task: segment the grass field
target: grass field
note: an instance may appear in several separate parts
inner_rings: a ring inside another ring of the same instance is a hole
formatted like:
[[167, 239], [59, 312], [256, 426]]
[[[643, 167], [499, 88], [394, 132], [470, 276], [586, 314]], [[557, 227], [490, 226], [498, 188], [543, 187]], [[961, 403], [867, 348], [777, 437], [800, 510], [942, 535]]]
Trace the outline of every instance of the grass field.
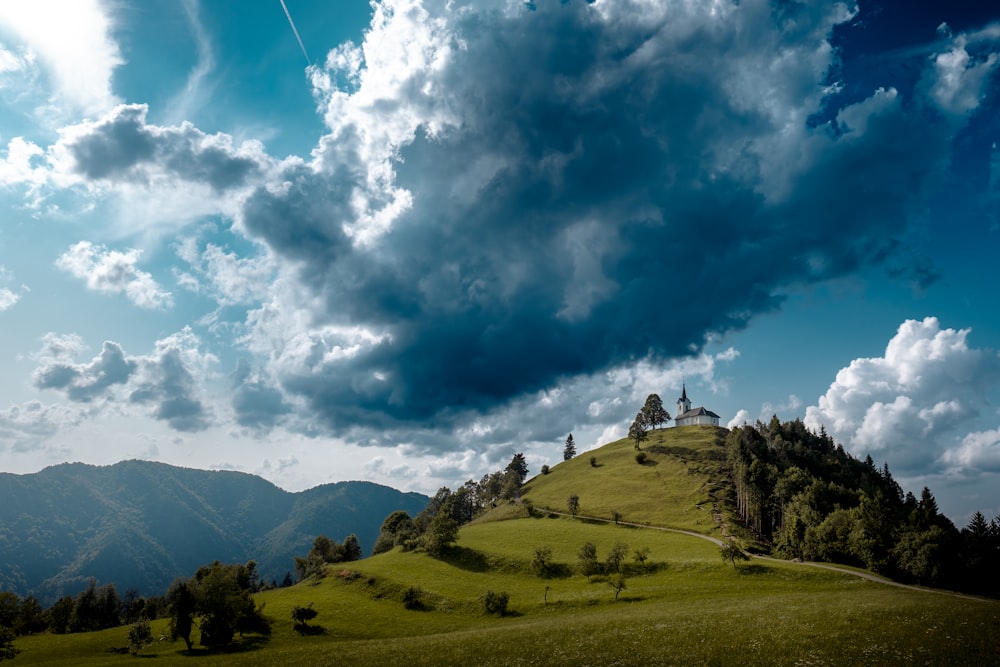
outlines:
[[[259, 594], [258, 599], [273, 624], [271, 635], [248, 637], [230, 653], [186, 652], [181, 642], [161, 641], [143, 650], [139, 661], [160, 665], [406, 665], [913, 665], [1000, 665], [1000, 602], [904, 589], [868, 581], [848, 573], [818, 569], [799, 564], [756, 560], [735, 568], [721, 560], [718, 548], [707, 540], [681, 534], [536, 513], [528, 518], [523, 507], [505, 506], [462, 529], [457, 545], [442, 560], [400, 550], [329, 569], [327, 577]], [[704, 506], [711, 507], [712, 457], [718, 450], [714, 429], [692, 429], [652, 443], [673, 452], [651, 455], [652, 463], [639, 466], [631, 441], [613, 443], [595, 452], [599, 467], [590, 467], [589, 454], [555, 466], [550, 474], [533, 479], [523, 494], [536, 505], [562, 509], [569, 494], [579, 494], [582, 513], [603, 517], [619, 511], [626, 520], [691, 529], [710, 535], [718, 530]], [[127, 627], [93, 633], [58, 636], [46, 634], [19, 639], [15, 665], [129, 665], [138, 659], [107, 651], [126, 644]], [[605, 576], [588, 578], [576, 572], [577, 553], [584, 542], [594, 542], [601, 560], [617, 541], [628, 544], [626, 586], [617, 599]], [[480, 598], [488, 591], [509, 593], [509, 614], [503, 617], [485, 614]], [[310, 605], [320, 613], [306, 631], [296, 630], [290, 618], [292, 607]], [[551, 576], [539, 577], [530, 566], [536, 548], [552, 550]], [[404, 607], [404, 592], [418, 586], [418, 609]], [[631, 558], [637, 548], [649, 549], [649, 559], [642, 567]], [[166, 622], [157, 621], [153, 634], [166, 634]]]

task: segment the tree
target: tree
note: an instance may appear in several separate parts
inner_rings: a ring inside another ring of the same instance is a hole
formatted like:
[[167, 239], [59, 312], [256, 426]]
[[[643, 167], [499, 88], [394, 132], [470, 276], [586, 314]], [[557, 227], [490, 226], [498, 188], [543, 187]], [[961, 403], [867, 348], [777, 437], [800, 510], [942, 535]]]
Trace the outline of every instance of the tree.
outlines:
[[431, 522], [423, 537], [423, 545], [428, 554], [437, 557], [441, 556], [452, 543], [457, 540], [459, 527], [458, 523], [447, 514], [439, 513]]
[[575, 518], [579, 510], [579, 496], [574, 494], [568, 497], [567, 502], [567, 508], [571, 515]]
[[192, 649], [191, 635], [197, 603], [194, 591], [190, 580], [184, 579], [178, 579], [173, 582], [167, 594], [170, 616], [170, 631], [173, 638], [179, 637], [184, 640], [188, 650]]
[[308, 627], [308, 622], [316, 617], [318, 613], [310, 603], [307, 607], [302, 607], [297, 605], [293, 607], [291, 614], [294, 624], [297, 628], [304, 629]]
[[489, 614], [495, 614], [501, 616], [506, 615], [509, 602], [509, 595], [505, 592], [496, 593], [492, 591], [487, 591], [482, 598], [485, 611]]
[[4, 626], [0, 626], [0, 661], [9, 660], [13, 659], [21, 652], [13, 644], [15, 636], [12, 629]]
[[720, 554], [723, 560], [731, 563], [736, 570], [736, 561], [746, 561], [751, 560], [749, 556], [743, 552], [741, 548], [735, 543], [731, 541], [726, 541], [720, 549]]
[[37, 598], [31, 594], [22, 599], [19, 607], [17, 619], [15, 621], [14, 630], [17, 635], [28, 635], [44, 631], [47, 625], [41, 606]]
[[550, 469], [548, 465], [547, 464], [543, 464], [540, 470], [543, 475], [547, 475], [550, 473]]
[[343, 562], [350, 562], [360, 560], [362, 556], [362, 551], [357, 536], [354, 534], [350, 534], [344, 541], [342, 546], [343, 558]]
[[541, 546], [535, 548], [534, 557], [531, 564], [533, 570], [539, 577], [544, 577], [549, 574], [552, 557], [552, 549], [546, 546]]
[[655, 427], [667, 422], [670, 418], [669, 414], [664, 408], [660, 397], [655, 393], [648, 396], [641, 411], [645, 424], [651, 427]]
[[143, 617], [139, 619], [130, 626], [128, 634], [128, 641], [129, 649], [132, 655], [138, 655], [142, 648], [153, 642], [151, 629], [149, 620]]
[[618, 541], [611, 548], [606, 558], [606, 564], [608, 572], [619, 572], [628, 552], [627, 544]]
[[563, 453], [563, 458], [565, 462], [573, 458], [576, 454], [576, 449], [574, 439], [572, 433], [570, 433], [565, 441], [565, 445]]
[[529, 471], [524, 454], [522, 453], [516, 453], [508, 465], [505, 470], [514, 474], [519, 485], [523, 483], [527, 476]]
[[618, 574], [618, 576], [613, 578], [608, 582], [615, 594], [615, 600], [617, 600], [621, 591], [627, 588], [625, 576], [622, 574]]
[[216, 561], [210, 565], [199, 568], [194, 577], [193, 586], [202, 644], [208, 646], [224, 645], [231, 642], [236, 632], [267, 631], [267, 622], [261, 615], [253, 596], [256, 563], [252, 560], [245, 565], [235, 564], [224, 564]]
[[647, 435], [646, 424], [642, 412], [637, 414], [635, 419], [629, 428], [628, 435], [629, 438], [635, 441], [635, 448], [639, 450], [641, 442], [647, 439]]
[[416, 528], [413, 520], [406, 511], [398, 510], [389, 514], [383, 521], [379, 535], [372, 550], [373, 555], [389, 551], [398, 546], [403, 545], [416, 536]]
[[4, 627], [13, 628], [15, 625], [19, 610], [20, 604], [20, 600], [16, 594], [8, 591], [0, 592], [0, 626]]
[[581, 547], [578, 553], [578, 563], [581, 573], [585, 576], [589, 577], [600, 572], [600, 564], [598, 563], [596, 546], [590, 542], [586, 542]]
[[72, 618], [74, 606], [74, 599], [68, 595], [61, 598], [47, 610], [48, 621], [50, 630], [55, 634], [63, 634], [67, 632]]
[[642, 547], [636, 549], [633, 553], [633, 557], [640, 569], [645, 567], [645, 563], [649, 556], [650, 552], [649, 547]]

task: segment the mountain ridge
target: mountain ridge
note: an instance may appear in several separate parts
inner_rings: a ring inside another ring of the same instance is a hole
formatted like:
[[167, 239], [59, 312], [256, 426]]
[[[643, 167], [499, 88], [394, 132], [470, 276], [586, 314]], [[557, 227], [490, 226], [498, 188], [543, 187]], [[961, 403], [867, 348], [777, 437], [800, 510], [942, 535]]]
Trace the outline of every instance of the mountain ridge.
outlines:
[[134, 587], [143, 595], [162, 593], [176, 576], [189, 576], [198, 566], [216, 560], [235, 563], [255, 559], [263, 580], [280, 579], [293, 568], [293, 555], [304, 555], [318, 533], [339, 541], [354, 532], [365, 550], [371, 549], [384, 517], [398, 508], [416, 514], [426, 505], [428, 497], [365, 481], [332, 482], [299, 492], [289, 492], [260, 477], [237, 471], [208, 471], [134, 459], [103, 466], [78, 463], [61, 463], [30, 474], [0, 473], [0, 589], [35, 595], [45, 602], [80, 591], [92, 576], [100, 583], [114, 583], [120, 592]]

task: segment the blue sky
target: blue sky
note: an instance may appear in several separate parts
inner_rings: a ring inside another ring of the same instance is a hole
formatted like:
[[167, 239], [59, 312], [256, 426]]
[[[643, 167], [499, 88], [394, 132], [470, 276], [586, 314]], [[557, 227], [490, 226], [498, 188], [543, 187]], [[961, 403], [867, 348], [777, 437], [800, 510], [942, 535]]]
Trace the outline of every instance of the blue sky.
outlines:
[[286, 0], [301, 46], [279, 0], [241, 4], [192, 0], [167, 3], [38, 0], [0, 5], [0, 398], [0, 470], [25, 474], [65, 460], [107, 464], [131, 457], [256, 473], [290, 490], [343, 479], [367, 479], [425, 493], [483, 476], [523, 450], [533, 470], [558, 461], [568, 432], [584, 450], [622, 436], [649, 392], [672, 408], [685, 380], [692, 399], [734, 424], [777, 416], [824, 427], [856, 455], [887, 463], [908, 491], [930, 485], [943, 509], [962, 525], [973, 510], [1000, 513], [1000, 308], [996, 264], [1000, 242], [1000, 15], [979, 2], [929, 3], [660, 2], [648, 0], [485, 3], [405, 0], [327, 3]]

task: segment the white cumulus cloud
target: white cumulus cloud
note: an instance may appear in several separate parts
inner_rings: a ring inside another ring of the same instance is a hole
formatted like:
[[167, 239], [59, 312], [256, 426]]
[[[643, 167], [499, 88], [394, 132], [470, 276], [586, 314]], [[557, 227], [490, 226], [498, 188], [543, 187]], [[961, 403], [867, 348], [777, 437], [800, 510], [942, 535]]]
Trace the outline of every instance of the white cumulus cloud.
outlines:
[[814, 431], [823, 427], [857, 456], [871, 455], [906, 473], [914, 474], [935, 471], [943, 462], [962, 463], [977, 458], [987, 449], [979, 438], [969, 433], [971, 420], [987, 411], [987, 391], [1000, 384], [1000, 358], [994, 350], [971, 347], [967, 340], [971, 330], [942, 328], [937, 318], [929, 317], [921, 321], [907, 320], [901, 324], [882, 357], [856, 359], [838, 372], [835, 380], [817, 404], [807, 408], [805, 424]]
[[150, 274], [136, 268], [142, 252], [137, 249], [130, 249], [125, 252], [110, 250], [103, 246], [97, 246], [87, 241], [81, 241], [74, 245], [57, 260], [56, 265], [76, 277], [85, 281], [89, 289], [101, 292], [125, 294], [137, 306], [148, 309], [165, 308], [171, 306], [173, 301], [170, 292], [163, 290]]

